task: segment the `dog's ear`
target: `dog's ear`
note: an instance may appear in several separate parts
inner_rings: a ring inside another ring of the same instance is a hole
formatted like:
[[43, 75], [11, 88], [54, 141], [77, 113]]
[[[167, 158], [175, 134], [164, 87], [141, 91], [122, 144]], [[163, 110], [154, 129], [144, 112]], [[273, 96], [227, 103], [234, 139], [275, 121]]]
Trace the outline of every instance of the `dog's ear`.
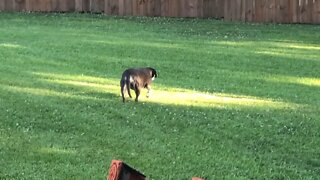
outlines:
[[156, 77], [158, 76], [157, 72], [154, 68], [148, 67], [149, 71], [150, 69], [151, 77], [157, 78]]
[[156, 71], [156, 70], [153, 70], [153, 74], [156, 79], [158, 75]]
[[152, 73], [152, 77], [158, 78], [156, 77], [158, 76], [156, 70], [152, 68], [151, 69]]

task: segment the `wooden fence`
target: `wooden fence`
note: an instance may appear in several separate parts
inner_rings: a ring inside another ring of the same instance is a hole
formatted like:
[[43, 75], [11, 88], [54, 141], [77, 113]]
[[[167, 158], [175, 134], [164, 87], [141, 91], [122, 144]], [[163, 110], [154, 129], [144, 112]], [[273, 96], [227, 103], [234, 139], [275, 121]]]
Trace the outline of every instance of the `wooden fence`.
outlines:
[[263, 22], [292, 23], [307, 23], [320, 24], [320, 0], [0, 0], [0, 11], [22, 11], [61, 12], [81, 12], [104, 13], [109, 15], [132, 16], [153, 16], [176, 17], [196, 17], [205, 18], [209, 17], [223, 19], [230, 21]]

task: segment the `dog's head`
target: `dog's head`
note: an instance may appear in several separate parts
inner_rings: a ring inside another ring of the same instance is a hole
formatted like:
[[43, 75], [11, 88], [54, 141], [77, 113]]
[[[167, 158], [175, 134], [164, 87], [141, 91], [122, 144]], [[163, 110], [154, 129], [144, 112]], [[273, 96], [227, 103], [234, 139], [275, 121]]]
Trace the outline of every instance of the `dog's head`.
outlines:
[[157, 78], [158, 75], [156, 70], [153, 68], [149, 67], [148, 68], [150, 71], [150, 73], [153, 81], [156, 77]]

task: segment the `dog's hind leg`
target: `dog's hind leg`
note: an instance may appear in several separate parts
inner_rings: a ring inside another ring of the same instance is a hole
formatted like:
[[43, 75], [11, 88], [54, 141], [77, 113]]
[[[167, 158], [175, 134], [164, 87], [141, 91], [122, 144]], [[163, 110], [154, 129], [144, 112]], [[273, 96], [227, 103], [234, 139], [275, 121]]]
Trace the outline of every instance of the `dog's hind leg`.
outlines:
[[125, 101], [125, 86], [126, 86], [124, 82], [122, 81], [120, 81], [121, 93], [123, 104]]
[[134, 88], [136, 96], [135, 101], [138, 102], [138, 98], [140, 94], [140, 90], [138, 85], [135, 85], [135, 88]]
[[126, 83], [126, 87], [129, 97], [132, 98], [130, 91], [130, 86], [131, 86], [129, 81], [127, 79]]

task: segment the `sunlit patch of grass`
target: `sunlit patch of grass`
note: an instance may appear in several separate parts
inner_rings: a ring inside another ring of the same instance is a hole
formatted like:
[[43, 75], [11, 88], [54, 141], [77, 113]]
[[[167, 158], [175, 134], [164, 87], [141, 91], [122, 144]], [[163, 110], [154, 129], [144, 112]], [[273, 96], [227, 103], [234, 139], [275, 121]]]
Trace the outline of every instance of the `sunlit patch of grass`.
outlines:
[[4, 85], [0, 85], [0, 89], [6, 90], [10, 92], [21, 93], [22, 93], [39, 96], [54, 97], [67, 98], [83, 100], [104, 100], [105, 102], [105, 99], [101, 99], [89, 96], [82, 95], [78, 95], [74, 94], [71, 92], [62, 92], [48, 89], [42, 88], [23, 87], [15, 86]]
[[37, 150], [37, 152], [44, 154], [74, 154], [77, 152], [74, 150], [69, 149], [65, 149], [54, 147], [44, 147]]
[[287, 83], [298, 84], [302, 85], [311, 86], [320, 87], [320, 78], [314, 78], [300, 77], [282, 76], [271, 76], [273, 77], [265, 78], [265, 80], [274, 82], [283, 83]]
[[228, 108], [229, 107], [250, 107], [255, 108], [253, 107], [268, 108], [296, 108], [299, 106], [294, 104], [288, 103], [279, 102], [267, 99], [264, 99], [246, 96], [237, 96], [225, 94], [216, 94], [204, 93], [195, 91], [191, 92], [174, 92], [157, 90], [153, 92], [153, 97], [147, 100], [152, 102], [164, 104], [181, 105], [185, 106], [212, 107]]
[[283, 52], [279, 52], [275, 51], [266, 50], [264, 51], [256, 51], [257, 54], [271, 55], [276, 56], [281, 56], [285, 57], [287, 55]]
[[[192, 106], [199, 107], [219, 107], [221, 108], [241, 106], [246, 107], [254, 107], [277, 108], [294, 108], [298, 107], [298, 105], [287, 103], [279, 102], [268, 99], [263, 99], [254, 97], [246, 96], [238, 96], [230, 94], [219, 94], [205, 93], [198, 91], [191, 90], [179, 88], [162, 87], [165, 89], [156, 89], [152, 91], [152, 98], [145, 98], [146, 94], [146, 90], [143, 90], [140, 97], [140, 100], [149, 102], [172, 105]], [[69, 86], [73, 86], [89, 88], [92, 90], [103, 93], [111, 93], [116, 95], [120, 95], [120, 89], [118, 81], [114, 79], [102, 78], [86, 76], [70, 75], [53, 74], [43, 73], [33, 73], [43, 78], [51, 78], [46, 80], [47, 82], [52, 83]], [[49, 91], [52, 94], [63, 95], [60, 93]], [[62, 94], [66, 96], [71, 97], [73, 95], [68, 94]], [[135, 96], [134, 91], [133, 93], [131, 89], [131, 94]], [[39, 93], [39, 91], [34, 91], [34, 93], [37, 92]], [[29, 92], [33, 92], [30, 89]]]
[[284, 43], [276, 42], [278, 43], [274, 43], [274, 45], [280, 47], [284, 48], [288, 48], [300, 50], [320, 50], [320, 46], [313, 44], [296, 43], [286, 43], [282, 42]]
[[8, 48], [24, 48], [24, 46], [18, 44], [6, 43], [0, 43], [0, 49], [1, 47]]

